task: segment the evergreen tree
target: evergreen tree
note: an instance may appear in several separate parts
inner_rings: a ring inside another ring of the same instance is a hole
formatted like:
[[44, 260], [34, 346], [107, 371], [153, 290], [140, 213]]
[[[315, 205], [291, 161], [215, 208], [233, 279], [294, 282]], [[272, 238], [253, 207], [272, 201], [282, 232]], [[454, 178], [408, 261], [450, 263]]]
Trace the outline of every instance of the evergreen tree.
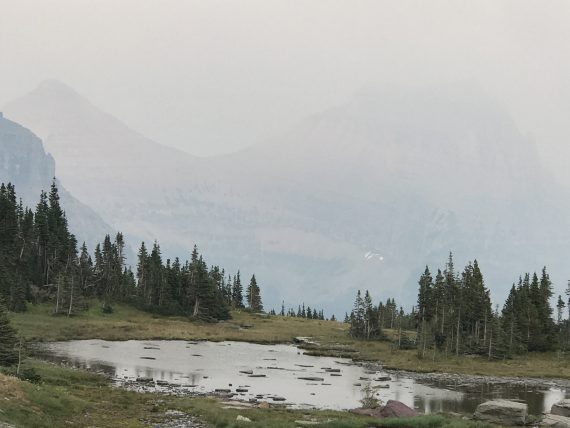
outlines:
[[244, 309], [243, 298], [243, 288], [241, 283], [240, 272], [238, 271], [234, 278], [232, 292], [232, 307], [235, 309]]
[[246, 298], [249, 310], [255, 312], [263, 312], [263, 307], [260, 294], [260, 289], [258, 285], [256, 280], [255, 275], [253, 275], [247, 288], [246, 293]]
[[5, 305], [0, 298], [0, 366], [9, 366], [15, 364], [18, 360], [16, 349], [15, 349], [17, 341], [16, 332], [11, 326], [7, 315], [7, 311]]

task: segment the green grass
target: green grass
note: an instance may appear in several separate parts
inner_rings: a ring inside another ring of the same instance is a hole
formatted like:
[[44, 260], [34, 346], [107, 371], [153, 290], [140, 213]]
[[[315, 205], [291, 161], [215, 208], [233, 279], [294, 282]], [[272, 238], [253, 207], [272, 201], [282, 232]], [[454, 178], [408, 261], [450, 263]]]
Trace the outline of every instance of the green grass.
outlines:
[[[39, 386], [0, 374], [0, 420], [22, 427], [134, 427], [149, 426], [143, 422], [159, 423], [167, 409], [179, 410], [199, 417], [213, 426], [223, 428], [239, 427], [268, 428], [294, 427], [296, 420], [319, 420], [322, 428], [398, 427], [421, 428], [451, 427], [466, 428], [483, 426], [460, 419], [436, 415], [395, 421], [371, 419], [344, 412], [291, 410], [278, 408], [223, 409], [218, 400], [205, 398], [181, 398], [131, 392], [111, 387], [108, 380], [100, 375], [61, 367], [28, 358], [25, 365], [38, 371], [43, 381]], [[321, 344], [311, 352], [333, 355], [349, 355], [355, 358], [380, 360], [394, 367], [427, 371], [453, 371], [464, 373], [543, 375], [548, 374], [570, 377], [570, 371], [565, 362], [550, 355], [532, 355], [524, 359], [501, 362], [488, 362], [482, 359], [444, 359], [436, 361], [418, 359], [415, 351], [396, 351], [390, 342], [376, 342], [356, 341], [349, 338], [346, 325], [334, 322], [253, 315], [245, 312], [234, 312], [232, 320], [213, 324], [192, 322], [182, 317], [164, 317], [145, 313], [127, 305], [116, 304], [112, 314], [101, 314], [99, 303], [92, 301], [88, 311], [70, 318], [52, 316], [52, 306], [46, 305], [30, 306], [28, 313], [11, 315], [13, 324], [27, 341], [46, 341], [97, 338], [111, 340], [142, 339], [198, 339], [250, 341], [260, 343], [290, 342], [295, 336], [309, 336]], [[253, 421], [246, 425], [235, 421], [238, 414], [249, 418]]]
[[196, 416], [217, 428], [243, 427], [245, 425], [236, 421], [238, 414], [253, 420], [245, 426], [256, 428], [285, 428], [297, 426], [295, 420], [312, 420], [321, 421], [320, 427], [331, 428], [400, 427], [420, 428], [455, 427], [484, 427], [482, 425], [439, 415], [397, 420], [377, 420], [344, 412], [291, 410], [282, 408], [270, 408], [224, 409], [218, 400], [211, 398], [183, 398], [152, 394], [137, 393], [111, 387], [107, 379], [99, 375], [58, 366], [30, 359], [25, 366], [36, 369], [43, 381], [36, 385], [0, 373], [0, 420], [21, 427], [53, 428], [62, 427], [141, 427], [160, 422], [166, 410], [178, 410]]
[[[53, 316], [51, 305], [30, 305], [27, 313], [11, 315], [14, 324], [27, 341], [46, 341], [96, 338], [110, 340], [147, 339], [205, 339], [214, 341], [229, 340], [263, 343], [276, 343], [289, 342], [296, 336], [310, 336], [322, 345], [307, 351], [315, 354], [350, 357], [355, 359], [380, 361], [390, 368], [424, 372], [443, 372], [480, 375], [570, 378], [570, 358], [560, 356], [554, 353], [533, 353], [502, 361], [492, 361], [479, 357], [461, 357], [437, 355], [434, 362], [430, 351], [420, 360], [415, 350], [396, 350], [392, 342], [352, 340], [348, 335], [348, 325], [337, 322], [253, 315], [246, 312], [232, 312], [232, 320], [213, 324], [194, 322], [182, 317], [164, 317], [143, 312], [127, 305], [116, 304], [112, 314], [101, 314], [99, 302], [91, 301], [89, 310], [71, 318]], [[387, 335], [394, 338], [395, 332], [388, 330]], [[252, 328], [240, 328], [245, 325], [252, 325]]]

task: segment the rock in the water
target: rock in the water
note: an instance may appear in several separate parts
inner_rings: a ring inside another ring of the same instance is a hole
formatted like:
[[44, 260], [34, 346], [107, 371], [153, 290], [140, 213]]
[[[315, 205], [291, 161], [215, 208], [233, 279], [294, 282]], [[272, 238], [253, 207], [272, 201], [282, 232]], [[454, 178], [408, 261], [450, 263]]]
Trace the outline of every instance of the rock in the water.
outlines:
[[561, 401], [554, 404], [551, 409], [551, 413], [554, 415], [558, 415], [566, 417], [570, 417], [570, 399], [566, 399]]
[[391, 381], [391, 377], [389, 376], [381, 376], [376, 378], [373, 380], [382, 382], [385, 381]]
[[555, 428], [570, 428], [570, 417], [563, 416], [555, 414], [547, 414], [542, 420], [540, 424], [542, 426], [550, 427]]
[[528, 409], [527, 404], [513, 401], [499, 399], [488, 401], [479, 405], [474, 414], [475, 419], [503, 425], [507, 425], [511, 426], [516, 425], [525, 425]]

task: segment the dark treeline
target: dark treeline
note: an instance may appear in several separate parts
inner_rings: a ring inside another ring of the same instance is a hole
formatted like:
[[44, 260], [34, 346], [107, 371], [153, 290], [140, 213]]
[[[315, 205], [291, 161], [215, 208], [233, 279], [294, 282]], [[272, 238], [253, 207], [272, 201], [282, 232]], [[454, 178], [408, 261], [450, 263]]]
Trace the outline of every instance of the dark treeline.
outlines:
[[[462, 271], [456, 271], [451, 252], [443, 270], [438, 268], [434, 276], [427, 266], [420, 277], [417, 306], [407, 314], [390, 299], [383, 305], [374, 306], [367, 290], [364, 297], [358, 292], [353, 310], [344, 321], [350, 323], [350, 334], [354, 337], [366, 339], [382, 339], [384, 328], [415, 330], [415, 344], [420, 358], [454, 355], [473, 354], [484, 355], [489, 358], [504, 358], [525, 352], [540, 351], [567, 350], [570, 337], [570, 322], [564, 319], [566, 302], [558, 295], [556, 321], [553, 317], [551, 302], [553, 296], [552, 283], [545, 267], [540, 274], [525, 274], [520, 277], [517, 284], [513, 284], [509, 294], [501, 310], [498, 304], [493, 308], [489, 292], [477, 261], [469, 262]], [[570, 295], [570, 284], [566, 294]]]
[[263, 310], [259, 286], [254, 274], [244, 291], [239, 271], [234, 276], [228, 275], [218, 266], [208, 267], [195, 246], [189, 261], [163, 259], [158, 242], [148, 251], [144, 243], [140, 247], [136, 272], [132, 271], [125, 263], [125, 242], [122, 234], [118, 233], [113, 239], [109, 235], [96, 247], [92, 256], [84, 243], [78, 250], [76, 238], [70, 231], [64, 211], [60, 204], [58, 190], [54, 182], [49, 193], [42, 192], [35, 211], [25, 207], [18, 201], [14, 187], [10, 184], [0, 186], [0, 298], [10, 311], [25, 311], [27, 302], [36, 303], [50, 301], [54, 303], [54, 313], [70, 316], [86, 308], [86, 299], [97, 298], [101, 300], [103, 311], [112, 312], [112, 302], [122, 302], [132, 304], [144, 310], [165, 314], [184, 315], [206, 320], [228, 319], [230, 309], [246, 309], [258, 312]]
[[545, 267], [540, 275], [527, 273], [519, 279], [518, 285], [513, 285], [501, 311], [498, 304], [493, 311], [490, 295], [477, 261], [468, 264], [461, 273], [455, 271], [452, 254], [450, 254], [443, 273], [439, 268], [434, 279], [428, 267], [419, 279], [418, 307], [417, 311], [418, 327], [418, 347], [423, 357], [429, 347], [434, 352], [462, 354], [483, 354], [491, 358], [500, 358], [523, 352], [534, 351], [552, 351], [559, 347], [562, 318], [557, 326], [552, 317], [553, 311], [549, 301], [553, 295], [551, 280]]
[[350, 324], [349, 334], [353, 337], [360, 338], [368, 340], [373, 339], [382, 339], [385, 337], [383, 333], [384, 329], [398, 329], [398, 344], [402, 345], [402, 330], [408, 330], [413, 327], [415, 318], [413, 308], [411, 314], [406, 314], [403, 307], [397, 305], [395, 299], [387, 299], [386, 303], [380, 302], [376, 307], [368, 290], [366, 290], [363, 298], [360, 290], [358, 290], [353, 309], [349, 315], [346, 313], [344, 322]]
[[[283, 302], [281, 306], [281, 309], [278, 315], [283, 316], [301, 318], [321, 320], [326, 320], [323, 309], [319, 310], [314, 307], [313, 306], [313, 310], [310, 306], [305, 307], [305, 304], [298, 305], [296, 310], [292, 307], [288, 309], [285, 308], [285, 303]], [[274, 315], [277, 315], [274, 310], [270, 312]], [[335, 321], [334, 314], [331, 318], [332, 321]]]

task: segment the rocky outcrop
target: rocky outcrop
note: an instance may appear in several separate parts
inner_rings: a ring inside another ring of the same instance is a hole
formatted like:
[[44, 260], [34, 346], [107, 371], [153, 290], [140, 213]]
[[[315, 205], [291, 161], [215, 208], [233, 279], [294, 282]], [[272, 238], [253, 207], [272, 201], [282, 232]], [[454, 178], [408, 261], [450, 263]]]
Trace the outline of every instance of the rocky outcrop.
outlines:
[[555, 414], [547, 414], [542, 420], [540, 424], [542, 426], [550, 427], [555, 428], [570, 428], [570, 417], [563, 416]]
[[[15, 185], [17, 196], [22, 199], [23, 203], [33, 209], [38, 201], [42, 190], [48, 191], [56, 174], [55, 162], [52, 156], [45, 152], [42, 142], [34, 133], [15, 122], [11, 121], [0, 115], [0, 182], [9, 182]], [[71, 232], [75, 234], [80, 243], [85, 240], [91, 251], [97, 242], [101, 241], [106, 234], [113, 234], [113, 228], [105, 223], [98, 214], [75, 198], [58, 181], [59, 194], [69, 222]]]
[[357, 283], [394, 283], [393, 298], [410, 303], [416, 300], [415, 288], [396, 286], [406, 284], [419, 258], [429, 265], [438, 264], [450, 247], [458, 254], [478, 254], [488, 282], [497, 284], [496, 294], [509, 292], [498, 284], [510, 284], [511, 274], [535, 264], [535, 254], [547, 261], [553, 278], [567, 271], [566, 245], [570, 232], [566, 191], [558, 188], [543, 171], [534, 143], [516, 130], [515, 121], [478, 87], [463, 83], [442, 87], [365, 91], [345, 104], [313, 116], [279, 137], [235, 154], [199, 159], [152, 142], [100, 110], [65, 85], [52, 81], [4, 107], [6, 112], [41, 136], [58, 164], [59, 176], [68, 189], [124, 232], [128, 242], [135, 244], [160, 238], [164, 259], [185, 253], [194, 242], [221, 265], [241, 267], [242, 271], [255, 271], [266, 282], [266, 301], [275, 305], [303, 294], [305, 300], [325, 305], [331, 313], [344, 313], [347, 299], [353, 300]]
[[551, 409], [551, 413], [554, 415], [558, 415], [566, 417], [570, 417], [570, 399], [566, 399], [561, 401], [554, 404]]
[[391, 418], [414, 417], [419, 415], [419, 413], [405, 404], [399, 401], [395, 400], [389, 400], [385, 406], [374, 409], [354, 409], [350, 410], [351, 413], [360, 415], [367, 416], [382, 418]]
[[389, 418], [414, 417], [418, 416], [418, 412], [399, 401], [393, 400], [389, 400], [386, 404], [379, 412], [380, 417]]
[[527, 404], [513, 401], [499, 399], [485, 402], [478, 406], [474, 414], [474, 419], [507, 426], [520, 425], [525, 425], [528, 412], [528, 408]]

